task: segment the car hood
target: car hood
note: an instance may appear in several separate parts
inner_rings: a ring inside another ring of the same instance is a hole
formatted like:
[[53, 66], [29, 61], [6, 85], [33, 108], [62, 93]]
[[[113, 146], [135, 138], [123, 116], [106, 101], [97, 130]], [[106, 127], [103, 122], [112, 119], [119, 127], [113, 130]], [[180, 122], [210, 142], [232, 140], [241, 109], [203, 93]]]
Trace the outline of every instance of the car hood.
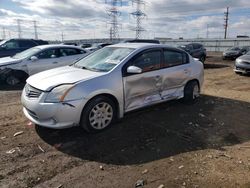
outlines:
[[30, 85], [36, 88], [44, 91], [48, 91], [55, 87], [56, 86], [64, 84], [72, 84], [77, 82], [86, 80], [106, 74], [105, 72], [96, 72], [88, 70], [86, 70], [70, 66], [64, 66], [66, 67], [61, 67], [41, 72], [32, 76], [28, 78], [26, 82]]
[[239, 53], [239, 51], [235, 50], [227, 50], [223, 53], [232, 54]]
[[0, 58], [0, 66], [6, 66], [7, 65], [20, 63], [22, 60], [18, 59], [15, 59], [11, 57], [2, 57], [4, 58]]
[[250, 64], [250, 55], [246, 54], [248, 55], [243, 55], [238, 58], [240, 60], [245, 62], [249, 62]]

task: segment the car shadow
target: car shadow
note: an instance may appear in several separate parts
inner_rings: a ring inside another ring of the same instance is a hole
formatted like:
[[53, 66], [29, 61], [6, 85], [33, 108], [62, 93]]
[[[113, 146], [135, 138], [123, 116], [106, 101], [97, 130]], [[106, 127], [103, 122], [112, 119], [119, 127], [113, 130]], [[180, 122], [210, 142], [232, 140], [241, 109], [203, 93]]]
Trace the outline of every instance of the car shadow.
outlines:
[[88, 134], [78, 127], [61, 130], [52, 130], [36, 126], [36, 130], [41, 139], [47, 143], [55, 147], [61, 152], [86, 160], [104, 162], [102, 163], [121, 165], [140, 164], [191, 151], [206, 149], [210, 148], [222, 150], [224, 146], [227, 146], [249, 141], [250, 137], [249, 121], [247, 120], [250, 110], [250, 103], [210, 96], [202, 95], [197, 103], [190, 105], [185, 105], [178, 101], [173, 101], [154, 106], [127, 114], [122, 120], [103, 132], [96, 134]]
[[204, 64], [204, 68], [207, 69], [215, 69], [222, 68], [231, 67], [229, 65], [221, 64], [214, 64], [208, 63], [210, 64]]

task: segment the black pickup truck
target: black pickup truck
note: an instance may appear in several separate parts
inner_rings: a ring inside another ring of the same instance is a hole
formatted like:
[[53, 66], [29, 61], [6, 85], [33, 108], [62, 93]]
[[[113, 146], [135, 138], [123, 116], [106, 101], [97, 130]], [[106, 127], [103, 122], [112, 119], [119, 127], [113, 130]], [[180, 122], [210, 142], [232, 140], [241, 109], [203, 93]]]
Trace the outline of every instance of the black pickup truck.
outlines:
[[0, 42], [0, 58], [3, 57], [12, 56], [18, 53], [35, 46], [48, 44], [48, 42], [47, 41], [31, 39], [11, 39], [7, 40], [4, 40]]

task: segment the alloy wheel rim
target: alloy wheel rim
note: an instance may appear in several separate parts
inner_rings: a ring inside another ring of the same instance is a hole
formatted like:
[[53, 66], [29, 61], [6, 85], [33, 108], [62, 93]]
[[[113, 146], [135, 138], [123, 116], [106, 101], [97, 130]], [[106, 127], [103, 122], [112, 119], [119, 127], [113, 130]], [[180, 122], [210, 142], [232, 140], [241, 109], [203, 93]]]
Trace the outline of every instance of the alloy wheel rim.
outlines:
[[12, 76], [8, 77], [6, 81], [9, 85], [13, 85], [13, 86], [19, 83], [19, 80], [16, 78]]
[[193, 93], [193, 99], [197, 98], [198, 96], [199, 98], [200, 93], [198, 85], [197, 84], [194, 86]]
[[101, 103], [96, 104], [91, 110], [89, 114], [89, 121], [91, 126], [95, 129], [101, 130], [102, 129], [106, 128], [111, 122], [113, 118], [113, 109], [111, 105], [105, 102], [101, 102]]

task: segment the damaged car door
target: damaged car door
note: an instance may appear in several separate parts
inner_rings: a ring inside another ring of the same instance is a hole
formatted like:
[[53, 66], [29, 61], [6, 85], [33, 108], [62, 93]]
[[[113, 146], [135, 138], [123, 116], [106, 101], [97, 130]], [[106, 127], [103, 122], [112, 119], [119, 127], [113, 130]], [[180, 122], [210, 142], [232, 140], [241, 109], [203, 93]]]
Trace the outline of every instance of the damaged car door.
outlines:
[[174, 50], [164, 49], [164, 58], [162, 71], [162, 80], [163, 80], [161, 96], [162, 96], [163, 100], [177, 99], [183, 97], [183, 90], [185, 85], [187, 81], [190, 77], [191, 72], [191, 68], [189, 64], [189, 57], [185, 52], [181, 51]]
[[162, 78], [160, 74], [161, 70], [160, 71], [161, 66], [162, 52], [160, 48], [155, 50], [150, 50], [144, 51], [140, 53], [130, 60], [123, 68], [123, 82], [124, 92], [125, 100], [124, 98], [125, 106], [125, 111], [129, 111], [145, 106], [155, 103], [161, 100], [160, 90], [162, 83]]

